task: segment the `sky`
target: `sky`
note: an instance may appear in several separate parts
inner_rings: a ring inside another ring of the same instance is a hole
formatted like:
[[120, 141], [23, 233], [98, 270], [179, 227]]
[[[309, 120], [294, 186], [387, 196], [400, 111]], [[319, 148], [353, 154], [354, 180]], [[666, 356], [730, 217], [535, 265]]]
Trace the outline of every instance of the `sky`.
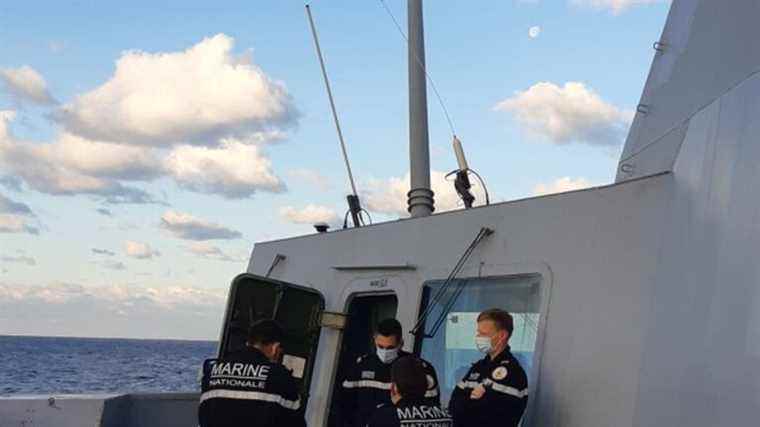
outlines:
[[[216, 339], [230, 281], [245, 268], [255, 242], [312, 233], [315, 221], [341, 227], [349, 186], [302, 1], [51, 1], [0, 2], [0, 334], [153, 338]], [[670, 5], [660, 0], [522, 0], [478, 1], [428, 0], [424, 6], [427, 69], [442, 97], [471, 165], [485, 180], [493, 201], [503, 201], [612, 183], [622, 147]], [[361, 201], [376, 223], [405, 217], [408, 180], [407, 46], [383, 3], [406, 31], [405, 0], [315, 0], [311, 4]], [[445, 174], [457, 168], [451, 145], [452, 131], [432, 90], [428, 89], [432, 188], [436, 193], [436, 212], [463, 208]], [[476, 204], [484, 202], [481, 188], [475, 188]]]

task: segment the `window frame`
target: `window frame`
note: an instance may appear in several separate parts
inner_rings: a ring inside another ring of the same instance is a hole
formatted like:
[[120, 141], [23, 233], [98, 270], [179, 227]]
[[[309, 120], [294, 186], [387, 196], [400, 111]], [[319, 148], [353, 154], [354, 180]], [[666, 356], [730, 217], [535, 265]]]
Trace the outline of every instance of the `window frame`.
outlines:
[[[496, 264], [481, 263], [464, 267], [456, 279], [486, 279], [490, 280], [509, 279], [531, 276], [537, 276], [540, 281], [539, 287], [540, 291], [539, 318], [531, 371], [528, 375], [529, 387], [529, 398], [527, 407], [521, 422], [522, 427], [534, 424], [535, 413], [540, 387], [541, 369], [546, 337], [546, 330], [551, 304], [551, 297], [554, 284], [554, 279], [552, 270], [548, 264], [543, 262], [534, 263]], [[435, 272], [422, 282], [418, 292], [416, 320], [426, 309], [421, 305], [428, 302], [424, 299], [425, 287], [432, 282], [440, 282], [444, 281], [449, 272], [445, 270]], [[420, 356], [424, 342], [424, 336], [415, 336], [414, 341], [414, 354]]]
[[[222, 357], [222, 351], [228, 336], [229, 330], [229, 324], [234, 311], [238, 289], [244, 281], [251, 280], [266, 283], [281, 289], [286, 289], [291, 288], [314, 294], [319, 297], [319, 309], [320, 313], [325, 311], [326, 304], [324, 294], [316, 289], [279, 280], [244, 272], [238, 275], [233, 279], [228, 292], [228, 296], [217, 348], [217, 358]], [[308, 399], [310, 395], [317, 355], [322, 335], [322, 327], [319, 325], [317, 335], [315, 338], [315, 344], [305, 368], [301, 381], [307, 385], [304, 389], [304, 408], [308, 402]], [[275, 304], [275, 309], [274, 316], [275, 318], [280, 304]]]

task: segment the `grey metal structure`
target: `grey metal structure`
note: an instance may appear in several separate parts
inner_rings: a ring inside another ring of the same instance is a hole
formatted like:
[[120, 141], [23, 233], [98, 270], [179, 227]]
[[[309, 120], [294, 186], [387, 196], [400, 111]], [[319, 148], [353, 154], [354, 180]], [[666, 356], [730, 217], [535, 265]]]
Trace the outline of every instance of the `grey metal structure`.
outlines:
[[[250, 274], [264, 277], [277, 254], [288, 257], [269, 273], [280, 282], [298, 285], [321, 297], [332, 324], [321, 328], [309, 361], [310, 391], [306, 413], [310, 426], [326, 425], [347, 331], [334, 313], [346, 313], [357, 298], [394, 295], [398, 302], [396, 317], [410, 330], [427, 300], [426, 289], [446, 277], [466, 246], [483, 226], [495, 230], [471, 255], [460, 276], [489, 296], [505, 291], [536, 302], [525, 309], [530, 339], [530, 403], [523, 425], [560, 427], [756, 425], [760, 406], [760, 264], [754, 259], [760, 245], [760, 202], [755, 190], [760, 179], [760, 49], [758, 45], [760, 4], [757, 0], [674, 0], [621, 162], [617, 182], [611, 185], [339, 231], [255, 244], [248, 268]], [[6, 416], [24, 411], [36, 426], [98, 425], [88, 421], [94, 412], [81, 404], [54, 413], [35, 409], [47, 403], [47, 395], [39, 400], [0, 399], [0, 426], [19, 426]], [[406, 347], [439, 350], [442, 386], [454, 376], [449, 362], [467, 352], [456, 335], [458, 324], [483, 302], [473, 296], [446, 320], [445, 341], [407, 339]], [[236, 286], [231, 293], [223, 338], [241, 300], [235, 294], [246, 287]], [[161, 418], [180, 416], [170, 411], [143, 425], [161, 425]], [[82, 424], [68, 421], [80, 413]]]
[[409, 81], [409, 131], [410, 141], [409, 145], [410, 161], [410, 190], [408, 194], [408, 208], [412, 217], [430, 216], [434, 209], [434, 195], [431, 189], [427, 101], [427, 81], [426, 76], [422, 0], [408, 0], [408, 59]]

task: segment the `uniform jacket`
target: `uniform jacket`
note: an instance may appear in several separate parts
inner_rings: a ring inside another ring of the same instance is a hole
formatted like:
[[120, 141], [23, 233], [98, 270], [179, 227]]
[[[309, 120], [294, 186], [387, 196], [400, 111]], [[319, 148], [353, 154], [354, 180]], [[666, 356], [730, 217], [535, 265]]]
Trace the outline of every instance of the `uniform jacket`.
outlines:
[[270, 362], [258, 349], [248, 349], [242, 352], [235, 353], [224, 359], [213, 360], [204, 372], [199, 410], [199, 423], [201, 427], [239, 427], [246, 426], [269, 427], [305, 427], [304, 413], [295, 380], [283, 365]]
[[[449, 409], [456, 427], [517, 427], [526, 407], [528, 398], [528, 386], [526, 373], [508, 347], [493, 360], [488, 356], [474, 363], [465, 376], [457, 385], [452, 394], [449, 405]], [[470, 399], [471, 392], [480, 385], [486, 389], [485, 394], [479, 399]]]
[[447, 411], [439, 406], [429, 406], [427, 401], [421, 400], [417, 401], [402, 399], [396, 404], [384, 404], [375, 410], [369, 420], [367, 427], [399, 427], [403, 425], [405, 427], [452, 427], [452, 421]]
[[[391, 363], [387, 364], [382, 362], [374, 352], [358, 358], [355, 364], [349, 370], [341, 384], [339, 402], [339, 427], [364, 427], [370, 416], [380, 404], [390, 404], [391, 372]], [[426, 400], [430, 406], [440, 406], [440, 396], [437, 375], [432, 365], [427, 362], [423, 361], [428, 381], [428, 390], [426, 394]], [[399, 357], [409, 356], [410, 353], [399, 351]]]

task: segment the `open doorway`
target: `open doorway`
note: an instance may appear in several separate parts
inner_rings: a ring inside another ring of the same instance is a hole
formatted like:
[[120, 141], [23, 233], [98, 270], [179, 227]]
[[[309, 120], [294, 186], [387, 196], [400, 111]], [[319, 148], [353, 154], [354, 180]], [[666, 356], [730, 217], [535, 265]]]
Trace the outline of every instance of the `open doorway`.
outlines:
[[369, 294], [352, 296], [348, 303], [348, 321], [342, 337], [334, 388], [328, 425], [337, 427], [337, 396], [339, 396], [339, 388], [348, 369], [360, 356], [374, 351], [373, 333], [379, 322], [387, 318], [395, 318], [397, 312], [398, 300], [394, 294]]

